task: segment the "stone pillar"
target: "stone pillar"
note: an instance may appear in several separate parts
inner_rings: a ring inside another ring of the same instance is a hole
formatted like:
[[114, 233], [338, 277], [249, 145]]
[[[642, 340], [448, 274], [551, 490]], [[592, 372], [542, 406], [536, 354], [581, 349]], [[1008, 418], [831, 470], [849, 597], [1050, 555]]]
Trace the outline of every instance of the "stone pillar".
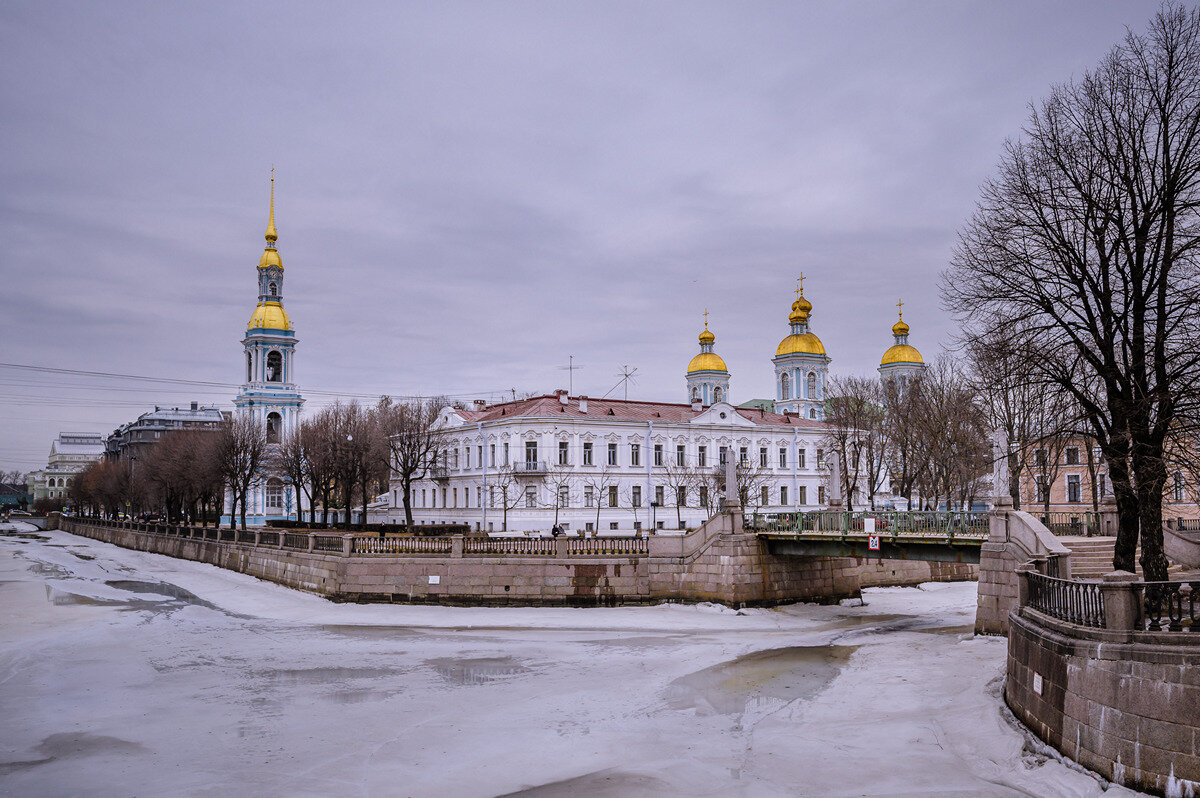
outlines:
[[1029, 591], [1030, 593], [1028, 574], [1032, 573], [1036, 571], [1032, 564], [1027, 563], [1018, 567], [1016, 570], [1018, 590], [1016, 606], [1013, 608], [1018, 610], [1029, 603]]
[[342, 552], [343, 556], [348, 557], [353, 554], [354, 541], [355, 535], [353, 534], [346, 534], [342, 536]]
[[307, 535], [307, 552], [313, 552], [315, 548], [315, 533], [309, 532]]
[[1125, 571], [1115, 571], [1103, 575], [1101, 589], [1103, 598], [1106, 629], [1131, 630], [1136, 628], [1140, 617], [1140, 608], [1139, 593], [1133, 584], [1139, 581], [1137, 574]]
[[256, 547], [260, 545], [261, 541], [261, 530], [256, 529], [254, 534], [254, 538], [253, 545]]
[[461, 534], [451, 535], [451, 552], [450, 556], [453, 558], [462, 558], [464, 555], [464, 544], [465, 536]]
[[568, 556], [568, 548], [569, 546], [568, 539], [565, 535], [554, 539], [555, 551], [555, 557], [560, 558], [564, 558]]
[[1119, 524], [1115, 497], [1106, 494], [1102, 499], [1099, 506], [1100, 512], [1098, 520], [1100, 535], [1108, 537], [1116, 537]]

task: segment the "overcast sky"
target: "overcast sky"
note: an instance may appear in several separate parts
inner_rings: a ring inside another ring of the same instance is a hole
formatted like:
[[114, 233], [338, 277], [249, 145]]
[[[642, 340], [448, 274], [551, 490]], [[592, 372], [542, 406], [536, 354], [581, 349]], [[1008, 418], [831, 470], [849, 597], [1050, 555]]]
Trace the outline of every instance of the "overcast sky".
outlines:
[[[242, 379], [241, 337], [256, 300], [255, 268], [264, 242], [270, 166], [276, 165], [276, 216], [285, 270], [285, 304], [298, 334], [297, 381], [313, 408], [341, 394], [449, 394], [497, 399], [503, 390], [546, 392], [567, 384], [568, 355], [576, 356], [575, 392], [598, 397], [613, 387], [623, 364], [638, 368], [629, 397], [683, 402], [685, 365], [695, 352], [705, 306], [738, 402], [771, 395], [774, 349], [785, 333], [795, 277], [803, 271], [814, 327], [839, 373], [874, 373], [902, 296], [913, 343], [932, 361], [955, 331], [936, 293], [938, 277], [1006, 137], [1018, 135], [1030, 102], [1093, 65], [1130, 27], [1141, 29], [1156, 6], [1145, 2], [697, 3], [60, 3], [7, 1], [0, 6], [0, 360], [6, 363], [235, 384]], [[51, 439], [60, 429], [105, 432], [154, 406], [197, 400], [230, 408], [235, 388], [53, 375], [0, 367], [0, 468], [44, 466]]]

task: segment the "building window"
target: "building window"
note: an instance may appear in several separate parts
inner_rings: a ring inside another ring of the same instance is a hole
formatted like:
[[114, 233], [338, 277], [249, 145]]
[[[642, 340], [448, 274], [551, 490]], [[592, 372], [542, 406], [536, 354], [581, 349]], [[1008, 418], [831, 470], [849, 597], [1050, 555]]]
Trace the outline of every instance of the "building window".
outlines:
[[246, 382], [251, 382], [253, 377], [252, 372], [252, 357], [250, 352], [246, 352]]
[[664, 490], [663, 486], [654, 486], [654, 501], [657, 506], [663, 506], [665, 502], [664, 499]]
[[1079, 447], [1067, 447], [1065, 454], [1065, 465], [1079, 465]]
[[477, 461], [478, 467], [483, 467], [484, 465], [483, 446], [478, 444], [477, 449]]
[[719, 446], [719, 465], [723, 467], [726, 463], [727, 459], [727, 447], [723, 446]]
[[807, 395], [809, 399], [817, 398], [817, 378], [815, 373], [809, 372], [807, 379]]
[[585, 442], [583, 445], [583, 466], [593, 466], [593, 444], [589, 442]]
[[739, 447], [739, 465], [745, 466], [748, 465], [748, 451], [747, 447]]
[[1068, 502], [1081, 502], [1081, 481], [1079, 475], [1067, 475], [1067, 498]]
[[489, 444], [489, 458], [491, 468], [496, 466], [496, 444]]
[[676, 452], [676, 466], [681, 468], [685, 466], [686, 450], [684, 445], [678, 445]]
[[590, 533], [595, 531], [594, 522], [585, 522], [585, 531]]
[[503, 466], [507, 467], [510, 462], [510, 445], [507, 441], [503, 445]]
[[780, 505], [784, 506], [788, 505], [788, 488], [785, 486], [780, 486]]
[[781, 399], [785, 400], [790, 398], [790, 379], [788, 374], [785, 371], [781, 376], [780, 382], [781, 388]]
[[1098, 484], [1098, 496], [1103, 497], [1107, 494], [1106, 483], [1106, 475], [1102, 473], [1097, 476]]
[[817, 412], [816, 408], [810, 408], [809, 414], [809, 418], [813, 420], [817, 420]]
[[820, 469], [825, 467], [824, 456], [824, 450], [819, 447], [816, 451], [816, 467]]
[[823, 506], [826, 502], [826, 490], [824, 486], [818, 486], [818, 504]]
[[786, 447], [779, 447], [779, 459], [778, 461], [780, 469], [787, 468], [787, 451], [788, 451]]
[[476, 506], [482, 509], [483, 505], [482, 490], [482, 486], [476, 486]]
[[642, 522], [638, 521], [635, 521], [633, 525], [635, 531], [640, 531], [642, 528]]
[[806, 450], [802, 448], [798, 450], [798, 455], [797, 462], [798, 468], [802, 469], [806, 469]]
[[538, 447], [536, 441], [527, 441], [525, 444], [525, 462], [527, 467], [536, 467], [538, 460]]
[[451, 454], [452, 460], [452, 468], [456, 470], [459, 468], [459, 451], [456, 447], [455, 449], [453, 449]]
[[265, 505], [268, 510], [282, 510], [283, 506], [283, 486], [281, 481], [275, 477], [268, 480], [265, 493]]
[[275, 412], [270, 412], [266, 418], [266, 434], [268, 443], [278, 443], [281, 430], [281, 417], [279, 413]]
[[456, 508], [457, 506], [458, 493], [458, 489], [454, 488], [452, 491], [452, 502], [450, 506]]
[[617, 443], [609, 443], [607, 453], [608, 454], [607, 463], [610, 466], [617, 466]]
[[526, 488], [525, 495], [525, 504], [526, 508], [536, 508], [537, 504], [536, 493], [536, 488], [531, 486], [531, 487]]
[[806, 486], [798, 486], [798, 505], [807, 505], [807, 490]]
[[635, 443], [630, 445], [630, 463], [631, 467], [636, 467], [640, 465], [640, 445]]
[[267, 355], [267, 381], [272, 382], [280, 382], [282, 379], [282, 356], [280, 352], [273, 350]]
[[654, 444], [654, 458], [653, 462], [654, 466], [659, 467], [663, 466], [663, 446], [660, 444]]
[[618, 507], [618, 489], [616, 485], [608, 487], [608, 505], [610, 508], [614, 508]]
[[489, 494], [488, 498], [490, 508], [495, 508], [496, 504], [496, 491], [495, 486], [489, 486]]
[[698, 498], [700, 506], [705, 508], [709, 508], [709, 502], [708, 487], [701, 485], [698, 490]]
[[707, 447], [703, 445], [698, 447], [698, 456], [697, 463], [698, 467], [703, 468], [707, 466]]
[[469, 446], [464, 446], [463, 452], [464, 456], [464, 470], [470, 470], [471, 466], [470, 457], [470, 450]]
[[1047, 452], [1043, 449], [1037, 449], [1035, 452], [1035, 463], [1040, 470], [1045, 470], [1047, 466]]
[[687, 490], [686, 486], [678, 486], [676, 489], [676, 502], [679, 507], [683, 507], [687, 506]]
[[723, 399], [723, 390], [719, 387], [714, 388], [714, 403], [720, 403]]
[[1173, 488], [1174, 502], [1184, 502], [1184, 482], [1180, 472], [1176, 472], [1173, 476]]
[[768, 486], [762, 486], [761, 491], [761, 506], [768, 506], [770, 503], [770, 490]]
[[569, 464], [568, 446], [568, 442], [560, 441], [558, 445], [558, 465], [565, 466]]
[[617, 530], [619, 527], [618, 522], [610, 522], [609, 527], [610, 530]]
[[591, 509], [594, 505], [594, 487], [590, 485], [584, 486], [584, 506]]
[[1036, 496], [1036, 501], [1040, 503], [1044, 503], [1049, 501], [1049, 488], [1044, 476], [1039, 476], [1035, 478]]
[[570, 506], [569, 499], [569, 488], [565, 486], [559, 487], [558, 496], [558, 503], [560, 508], [566, 508]]
[[634, 507], [640, 507], [642, 502], [642, 493], [640, 485], [633, 485], [631, 491], [631, 505]]

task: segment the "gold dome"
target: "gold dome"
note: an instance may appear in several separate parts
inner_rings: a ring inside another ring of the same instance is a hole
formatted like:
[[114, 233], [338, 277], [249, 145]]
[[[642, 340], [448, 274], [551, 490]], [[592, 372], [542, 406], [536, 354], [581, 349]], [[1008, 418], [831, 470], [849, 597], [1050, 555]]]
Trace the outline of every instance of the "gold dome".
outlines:
[[892, 328], [893, 335], [908, 335], [910, 328], [901, 318]]
[[279, 252], [273, 248], [266, 248], [260, 258], [259, 268], [265, 268], [269, 266], [274, 266], [283, 269]]
[[247, 330], [258, 329], [292, 330], [289, 317], [280, 302], [259, 302], [247, 326]]
[[702, 344], [712, 344], [715, 340], [715, 335], [709, 331], [707, 328], [699, 335], [699, 342]]
[[728, 371], [726, 364], [720, 356], [711, 352], [701, 352], [691, 359], [687, 369], [688, 374], [701, 371]]
[[907, 344], [898, 344], [892, 346], [885, 352], [881, 361], [881, 365], [887, 365], [901, 363], [914, 363], [923, 364], [923, 358], [916, 348]]
[[825, 355], [825, 350], [819, 338], [810, 332], [803, 334], [793, 334], [784, 338], [777, 348], [776, 357], [791, 354], [802, 354]]

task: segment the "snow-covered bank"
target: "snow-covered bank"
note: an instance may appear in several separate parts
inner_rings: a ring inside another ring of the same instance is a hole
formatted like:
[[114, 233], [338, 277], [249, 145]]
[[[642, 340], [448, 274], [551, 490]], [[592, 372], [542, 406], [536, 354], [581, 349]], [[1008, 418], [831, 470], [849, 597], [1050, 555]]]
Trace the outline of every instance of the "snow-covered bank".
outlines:
[[1005, 654], [1004, 640], [970, 637], [976, 589], [970, 582], [867, 590], [864, 606], [794, 605], [767, 611], [676, 605], [606, 609], [483, 609], [393, 605], [340, 605], [215, 567], [118, 548], [53, 531], [32, 539], [0, 537], [0, 790], [7, 793], [191, 794], [221, 792], [302, 795], [498, 795], [530, 789], [534, 795], [804, 795], [981, 794], [1094, 795], [1102, 791], [1095, 779], [1026, 750], [1024, 735], [1005, 720], [997, 689]]

